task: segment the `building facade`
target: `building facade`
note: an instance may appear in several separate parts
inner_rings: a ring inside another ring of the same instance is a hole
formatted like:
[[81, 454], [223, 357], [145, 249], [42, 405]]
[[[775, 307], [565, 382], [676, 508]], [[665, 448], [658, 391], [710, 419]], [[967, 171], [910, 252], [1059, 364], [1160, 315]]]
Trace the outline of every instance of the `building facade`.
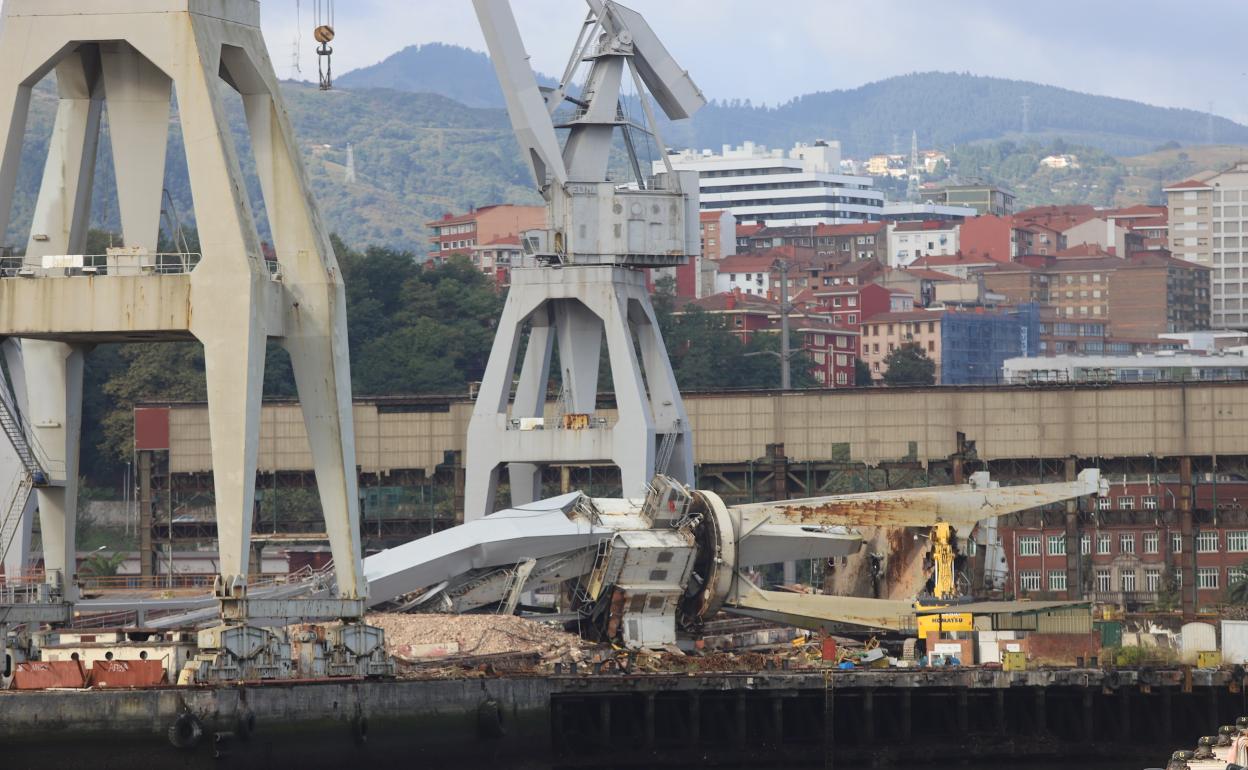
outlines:
[[966, 184], [964, 185], [952, 185], [920, 192], [921, 200], [939, 205], [963, 206], [975, 209], [979, 215], [1007, 216], [1013, 212], [1015, 197], [1012, 193], [992, 185], [984, 184]]
[[1217, 174], [1203, 175], [1166, 188], [1170, 251], [1176, 257], [1212, 268], [1212, 324], [1219, 328], [1248, 328], [1248, 237], [1248, 180], [1248, 162], [1242, 162]]
[[544, 206], [526, 206], [504, 204], [482, 207], [461, 215], [446, 214], [441, 219], [425, 224], [431, 231], [429, 258], [437, 263], [457, 254], [470, 255], [473, 247], [479, 244], [489, 244], [508, 237], [520, 238], [525, 231], [544, 228], [546, 224], [546, 210]]
[[944, 256], [956, 254], [960, 251], [959, 240], [960, 224], [952, 221], [928, 220], [899, 222], [888, 227], [888, 263], [890, 267], [906, 267], [920, 257], [935, 255]]
[[[884, 194], [874, 188], [871, 178], [840, 174], [840, 143], [820, 141], [810, 145], [798, 144], [791, 151], [774, 150], [749, 142], [735, 148], [725, 145], [718, 156], [707, 149], [700, 152], [689, 150], [669, 155], [668, 160], [675, 170], [690, 170], [699, 172], [700, 204], [703, 211], [729, 211], [738, 223], [782, 226], [879, 221], [883, 209]], [[665, 170], [662, 162], [655, 162], [654, 173]]]

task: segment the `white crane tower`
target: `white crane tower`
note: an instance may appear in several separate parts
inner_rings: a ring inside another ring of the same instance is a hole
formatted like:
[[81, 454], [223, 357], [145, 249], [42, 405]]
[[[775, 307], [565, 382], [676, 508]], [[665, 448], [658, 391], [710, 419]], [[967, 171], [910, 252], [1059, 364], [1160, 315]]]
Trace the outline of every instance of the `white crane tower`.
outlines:
[[[541, 467], [554, 463], [606, 461], [619, 467], [625, 497], [641, 497], [656, 471], [687, 483], [692, 481], [692, 445], [688, 421], [652, 307], [643, 269], [675, 266], [700, 253], [697, 172], [666, 172], [652, 177], [643, 175], [632, 133], [637, 130], [653, 135], [666, 165], [666, 156], [646, 91], [671, 119], [689, 118], [706, 101], [639, 14], [610, 0], [587, 0], [590, 9], [558, 88], [540, 91], [507, 0], [473, 0], [524, 157], [548, 206], [547, 228], [524, 236], [524, 266], [512, 271], [512, 282], [468, 430], [464, 519], [471, 520], [493, 512], [500, 468], [507, 464], [513, 505], [540, 498]], [[604, 337], [618, 417], [611, 427], [595, 416], [600, 357]], [[563, 413], [554, 420], [543, 420], [556, 341]], [[649, 129], [632, 124], [622, 107], [620, 89], [627, 76], [634, 83]], [[612, 181], [608, 165], [617, 129], [621, 131], [633, 178]], [[584, 83], [576, 93], [572, 80], [582, 62], [590, 65]], [[518, 381], [514, 371], [527, 332]], [[567, 131], [561, 147], [557, 130]]]
[[[0, 234], [8, 227], [33, 85], [55, 70], [58, 100], [55, 123], [25, 255], [6, 260], [0, 279], [0, 336], [10, 348], [21, 339], [21, 357], [9, 356], [18, 403], [0, 398], [0, 423], [36, 488], [47, 578], [43, 599], [58, 599], [62, 616], [74, 598], [75, 506], [85, 350], [99, 342], [199, 341], [204, 349], [220, 564], [215, 590], [227, 622], [204, 647], [223, 649], [225, 657], [208, 665], [238, 672], [230, 653], [270, 643], [261, 630], [247, 626], [248, 618], [359, 619], [368, 590], [362, 574], [344, 290], [330, 240], [316, 208], [259, 25], [259, 3], [252, 0], [5, 0], [0, 35], [0, 152]], [[318, 488], [337, 575], [337, 596], [300, 604], [248, 599], [247, 590], [265, 351], [270, 338], [289, 351], [312, 452]], [[201, 254], [159, 254], [157, 246], [173, 94], [185, 146]], [[125, 248], [94, 256], [85, 254], [101, 117], [106, 104]], [[223, 99], [226, 87], [240, 95], [277, 259], [265, 260]], [[23, 542], [26, 526], [4, 528]], [[5, 518], [22, 513], [15, 501]]]

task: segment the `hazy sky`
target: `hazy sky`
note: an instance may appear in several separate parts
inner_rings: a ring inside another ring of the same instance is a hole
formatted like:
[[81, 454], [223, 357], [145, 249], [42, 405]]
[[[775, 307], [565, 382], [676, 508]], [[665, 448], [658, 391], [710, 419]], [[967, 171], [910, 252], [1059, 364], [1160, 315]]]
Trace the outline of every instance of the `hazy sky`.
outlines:
[[[1162, 105], [1208, 110], [1248, 124], [1248, 61], [1241, 40], [1248, 23], [1248, 2], [1237, 0], [1196, 0], [1180, 3], [1151, 0], [1047, 0], [1041, 3], [984, 0], [632, 0], [627, 4], [644, 14], [676, 57], [710, 98], [747, 98], [773, 104], [812, 91], [852, 87], [889, 76], [927, 70], [957, 71], [1027, 80]], [[336, 73], [371, 64], [408, 45], [437, 41], [485, 50], [470, 0], [339, 0], [334, 59]], [[512, 0], [527, 47], [537, 70], [554, 75], [561, 72], [586, 8], [582, 0]], [[263, 25], [279, 76], [291, 77], [296, 0], [262, 0]], [[311, 37], [313, 0], [302, 0], [301, 59], [304, 79], [315, 79], [316, 58]]]

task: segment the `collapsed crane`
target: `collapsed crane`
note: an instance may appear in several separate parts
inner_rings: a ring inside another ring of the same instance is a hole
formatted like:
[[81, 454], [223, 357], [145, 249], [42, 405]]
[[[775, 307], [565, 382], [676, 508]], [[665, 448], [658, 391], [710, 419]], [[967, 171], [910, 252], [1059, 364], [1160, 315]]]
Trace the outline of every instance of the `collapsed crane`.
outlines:
[[400, 611], [513, 612], [522, 593], [561, 584], [568, 610], [578, 613], [593, 636], [633, 647], [656, 647], [676, 643], [678, 633], [696, 634], [702, 622], [721, 611], [811, 628], [849, 625], [894, 631], [912, 627], [914, 607], [910, 602], [768, 591], [751, 584], [743, 569], [791, 560], [837, 558], [857, 553], [862, 546], [861, 526], [928, 527], [968, 533], [978, 521], [1102, 492], [1099, 470], [1087, 469], [1071, 482], [999, 487], [982, 471], [967, 484], [728, 506], [713, 492], [691, 489], [666, 476], [655, 476], [643, 499], [601, 499], [573, 493], [512, 508], [371, 556], [364, 561], [371, 603]]

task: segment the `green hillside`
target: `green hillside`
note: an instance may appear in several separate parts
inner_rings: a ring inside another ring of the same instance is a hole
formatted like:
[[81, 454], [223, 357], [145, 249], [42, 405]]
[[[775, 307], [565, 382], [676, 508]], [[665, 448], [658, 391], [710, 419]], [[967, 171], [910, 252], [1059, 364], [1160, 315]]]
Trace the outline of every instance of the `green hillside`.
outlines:
[[[851, 89], [823, 91], [802, 96], [779, 105], [766, 106], [735, 99], [714, 101], [689, 121], [668, 126], [663, 134], [670, 145], [716, 148], [749, 140], [778, 147], [818, 138], [839, 139], [847, 155], [860, 156], [893, 150], [895, 141], [904, 151], [914, 130], [925, 147], [945, 147], [983, 140], [1017, 138], [1022, 128], [1022, 99], [1030, 99], [1029, 139], [1045, 142], [1058, 138], [1077, 145], [1095, 147], [1117, 155], [1144, 153], [1171, 140], [1190, 145], [1207, 141], [1209, 123], [1205, 112], [1159, 107], [1128, 100], [1088, 94], [1036, 83], [958, 73], [926, 72], [893, 77]], [[501, 108], [504, 103], [486, 54], [455, 46], [432, 44], [408, 47], [377, 64], [339, 77], [339, 84], [347, 88], [379, 87], [437, 93], [476, 106]], [[1214, 141], [1221, 143], [1248, 143], [1248, 128], [1220, 117], [1213, 120]]]
[[[428, 235], [424, 224], [444, 213], [497, 202], [537, 202], [504, 111], [471, 108], [435, 94], [375, 90], [322, 92], [307, 84], [283, 83], [284, 95], [318, 200], [331, 229], [353, 244], [375, 243], [422, 252]], [[3, 243], [21, 248], [28, 232], [55, 109], [52, 89], [42, 86], [35, 91], [12, 221]], [[93, 226], [113, 232], [119, 229], [111, 151], [105, 131], [98, 158]], [[174, 121], [171, 131], [166, 185], [186, 226], [195, 223], [180, 130]], [[231, 117], [233, 133], [254, 205], [264, 211], [237, 94], [223, 88]], [[347, 144], [354, 146], [358, 182], [348, 185], [344, 181]]]

